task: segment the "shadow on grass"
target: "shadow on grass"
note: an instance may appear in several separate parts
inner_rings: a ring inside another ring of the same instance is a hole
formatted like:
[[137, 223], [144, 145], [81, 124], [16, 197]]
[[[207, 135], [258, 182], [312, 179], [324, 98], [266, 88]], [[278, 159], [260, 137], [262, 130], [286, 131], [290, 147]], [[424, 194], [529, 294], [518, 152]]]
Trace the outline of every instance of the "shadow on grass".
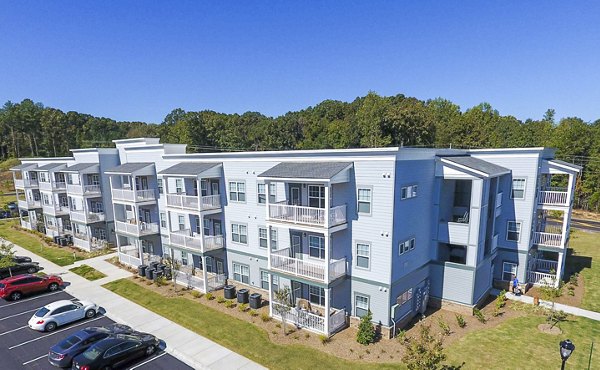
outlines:
[[566, 279], [575, 273], [580, 273], [584, 269], [591, 268], [592, 264], [592, 257], [580, 255], [576, 254], [573, 248], [568, 248], [567, 253], [567, 259], [568, 263], [566, 264], [565, 271], [566, 272], [564, 275]]

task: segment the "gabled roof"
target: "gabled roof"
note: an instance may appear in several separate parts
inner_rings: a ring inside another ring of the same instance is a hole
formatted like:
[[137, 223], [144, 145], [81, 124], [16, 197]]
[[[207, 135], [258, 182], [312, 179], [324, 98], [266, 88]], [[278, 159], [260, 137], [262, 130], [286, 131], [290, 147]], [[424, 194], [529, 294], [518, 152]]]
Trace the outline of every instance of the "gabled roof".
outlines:
[[63, 166], [67, 166], [63, 163], [50, 163], [45, 165], [44, 165], [37, 168], [36, 170], [39, 171], [48, 171], [56, 169], [59, 167]]
[[579, 166], [565, 161], [554, 159], [547, 161], [550, 163], [565, 167], [567, 167], [578, 172], [579, 172], [584, 168], [581, 166]]
[[128, 163], [106, 170], [105, 173], [110, 174], [114, 174], [118, 175], [121, 174], [125, 175], [129, 175], [133, 174], [133, 173], [154, 165], [154, 163], [138, 162], [140, 163]]
[[79, 163], [71, 166], [69, 166], [62, 172], [79, 172], [88, 169], [90, 169], [95, 166], [95, 167], [99, 167], [100, 166], [96, 163]]
[[486, 177], [493, 177], [505, 174], [510, 172], [510, 170], [506, 168], [489, 162], [481, 159], [469, 156], [445, 156], [441, 158], [442, 162], [450, 162], [459, 166], [465, 167]]
[[262, 173], [257, 177], [266, 178], [309, 179], [330, 180], [336, 175], [352, 166], [353, 162], [282, 162]]
[[26, 170], [31, 170], [37, 168], [37, 164], [33, 163], [23, 163], [21, 164], [20, 164], [10, 168], [11, 171]]
[[208, 170], [221, 165], [221, 163], [213, 163], [191, 162], [182, 162], [163, 170], [158, 173], [164, 175], [196, 176]]

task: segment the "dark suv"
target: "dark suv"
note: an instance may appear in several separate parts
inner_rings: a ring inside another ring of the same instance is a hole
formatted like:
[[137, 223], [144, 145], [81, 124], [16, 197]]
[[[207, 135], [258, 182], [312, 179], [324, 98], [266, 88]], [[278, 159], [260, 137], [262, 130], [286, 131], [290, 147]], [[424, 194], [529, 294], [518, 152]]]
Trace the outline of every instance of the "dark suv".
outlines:
[[13, 266], [0, 268], [0, 279], [12, 276], [24, 274], [32, 274], [37, 272], [42, 269], [37, 262], [17, 262], [23, 259], [20, 257], [16, 257], [12, 260], [16, 263]]
[[27, 274], [12, 277], [0, 280], [0, 298], [15, 300], [19, 300], [25, 295], [26, 295], [42, 291], [56, 291], [63, 283], [62, 279], [58, 276], [52, 275], [42, 277], [34, 275]]

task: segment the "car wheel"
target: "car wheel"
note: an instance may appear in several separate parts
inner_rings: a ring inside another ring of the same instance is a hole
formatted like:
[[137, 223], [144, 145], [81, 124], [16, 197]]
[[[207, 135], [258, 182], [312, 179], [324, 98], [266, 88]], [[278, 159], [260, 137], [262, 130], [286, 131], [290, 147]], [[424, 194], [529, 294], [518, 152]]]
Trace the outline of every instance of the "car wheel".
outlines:
[[107, 366], [102, 369], [104, 370], [110, 370], [113, 368], [109, 366]]
[[90, 309], [85, 312], [85, 317], [89, 319], [94, 317], [96, 315], [96, 311], [94, 309]]
[[37, 272], [37, 269], [35, 267], [30, 267], [27, 271], [29, 274], [33, 274]]
[[46, 332], [51, 332], [55, 330], [57, 326], [56, 323], [52, 322], [50, 322], [46, 324], [45, 329]]
[[148, 356], [152, 355], [155, 351], [156, 349], [154, 345], [149, 345], [146, 349], [145, 354], [146, 352], [146, 356]]
[[16, 291], [10, 294], [10, 296], [11, 300], [16, 301], [21, 299], [22, 298], [22, 294], [23, 293]]
[[59, 287], [60, 286], [56, 283], [52, 283], [48, 286], [48, 290], [54, 292], [52, 291], [57, 291]]

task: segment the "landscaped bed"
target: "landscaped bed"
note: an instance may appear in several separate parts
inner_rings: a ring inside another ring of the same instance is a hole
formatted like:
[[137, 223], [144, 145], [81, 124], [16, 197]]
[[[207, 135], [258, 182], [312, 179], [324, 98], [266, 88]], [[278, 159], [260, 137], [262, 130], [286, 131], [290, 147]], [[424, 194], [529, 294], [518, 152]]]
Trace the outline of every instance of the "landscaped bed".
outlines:
[[5, 239], [30, 251], [31, 252], [60, 266], [66, 266], [78, 261], [94, 257], [112, 252], [108, 249], [89, 253], [76, 248], [68, 247], [62, 247], [50, 242], [43, 236], [39, 233], [29, 230], [24, 229], [18, 226], [18, 220], [2, 220], [0, 223], [0, 237]]
[[105, 277], [108, 276], [90, 266], [84, 264], [80, 265], [80, 266], [69, 269], [69, 271], [73, 272], [91, 281], [97, 280]]

